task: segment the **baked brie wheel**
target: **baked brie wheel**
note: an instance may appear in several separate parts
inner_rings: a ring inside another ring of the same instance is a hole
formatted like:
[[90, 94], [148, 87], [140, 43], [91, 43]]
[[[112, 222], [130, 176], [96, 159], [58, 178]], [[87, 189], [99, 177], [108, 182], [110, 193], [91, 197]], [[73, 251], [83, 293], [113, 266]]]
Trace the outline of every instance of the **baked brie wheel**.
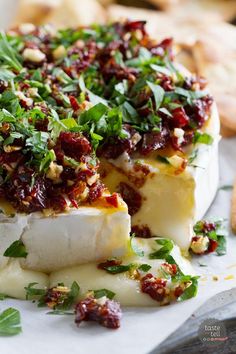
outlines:
[[[193, 222], [205, 213], [215, 195], [218, 179], [218, 167], [217, 150], [219, 138], [219, 121], [217, 111], [209, 92], [205, 89], [206, 83], [204, 79], [187, 73], [174, 62], [172, 40], [168, 38], [159, 43], [147, 35], [144, 21], [127, 22], [55, 31], [48, 26], [38, 27], [27, 24], [11, 30], [0, 37], [0, 207], [2, 212], [0, 219], [0, 292], [24, 299], [27, 283], [36, 283], [43, 288], [63, 282], [70, 286], [73, 280], [81, 284], [81, 297], [95, 287], [112, 288], [123, 305], [165, 304], [173, 300], [195, 296], [196, 279], [185, 275], [181, 265], [186, 265], [188, 275], [193, 273], [188, 262], [184, 260], [179, 249], [188, 250], [191, 237]], [[130, 244], [135, 236], [136, 249], [141, 247], [141, 252], [134, 252]], [[187, 296], [184, 290], [191, 286]]]

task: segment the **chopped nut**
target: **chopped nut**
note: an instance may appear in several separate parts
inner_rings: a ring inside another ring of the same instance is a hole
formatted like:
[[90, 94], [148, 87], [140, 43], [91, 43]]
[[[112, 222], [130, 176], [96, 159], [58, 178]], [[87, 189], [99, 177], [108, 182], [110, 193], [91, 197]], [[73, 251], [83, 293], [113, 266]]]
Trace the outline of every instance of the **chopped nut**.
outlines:
[[34, 32], [36, 28], [35, 25], [34, 25], [31, 23], [24, 23], [20, 25], [19, 28], [20, 32], [24, 35], [30, 34], [30, 33]]
[[46, 56], [42, 51], [38, 49], [27, 48], [23, 51], [23, 55], [24, 59], [32, 62], [39, 63], [43, 61], [46, 57]]
[[208, 237], [200, 236], [196, 237], [195, 237], [191, 244], [191, 250], [196, 254], [202, 254], [206, 251], [208, 250], [209, 242], [209, 241]]
[[6, 153], [10, 153], [14, 151], [18, 151], [22, 149], [22, 148], [21, 146], [17, 146], [5, 145], [3, 148]]
[[64, 46], [62, 45], [58, 46], [53, 52], [53, 55], [54, 59], [58, 60], [59, 59], [63, 58], [66, 54], [66, 50]]
[[174, 131], [174, 135], [177, 139], [178, 145], [181, 145], [184, 141], [184, 135], [185, 131], [183, 129], [179, 128], [175, 128]]
[[168, 160], [170, 164], [174, 167], [178, 169], [181, 168], [185, 160], [181, 157], [177, 155], [174, 155], [170, 157], [169, 156]]
[[54, 162], [51, 162], [49, 166], [49, 168], [47, 172], [46, 177], [50, 179], [55, 183], [59, 183], [60, 181], [60, 174], [61, 174], [63, 170], [63, 166], [61, 166]]

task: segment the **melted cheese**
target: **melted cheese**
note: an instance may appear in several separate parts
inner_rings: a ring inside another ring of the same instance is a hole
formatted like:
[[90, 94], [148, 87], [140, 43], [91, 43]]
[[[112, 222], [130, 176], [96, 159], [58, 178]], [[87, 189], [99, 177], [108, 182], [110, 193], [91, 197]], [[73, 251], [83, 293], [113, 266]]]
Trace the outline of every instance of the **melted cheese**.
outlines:
[[[129, 273], [111, 274], [97, 268], [97, 263], [90, 263], [67, 268], [53, 272], [49, 275], [41, 272], [23, 269], [20, 264], [19, 259], [9, 260], [7, 265], [0, 270], [0, 292], [19, 299], [25, 299], [25, 292], [24, 287], [33, 282], [38, 282], [37, 288], [52, 287], [63, 282], [65, 285], [70, 287], [73, 281], [77, 281], [80, 287], [79, 299], [83, 298], [89, 290], [93, 290], [105, 288], [117, 293], [115, 299], [125, 306], [158, 306], [158, 302], [151, 299], [149, 295], [145, 294], [140, 291], [140, 281], [130, 278]], [[123, 264], [136, 263], [141, 264], [145, 263], [151, 265], [149, 272], [158, 277], [158, 269], [165, 260], [150, 260], [147, 255], [158, 248], [154, 239], [136, 239], [135, 242], [138, 247], [145, 251], [145, 257], [140, 257], [133, 255], [128, 255], [123, 258]], [[184, 274], [195, 274], [188, 260], [182, 256], [178, 247], [174, 246], [171, 254]]]

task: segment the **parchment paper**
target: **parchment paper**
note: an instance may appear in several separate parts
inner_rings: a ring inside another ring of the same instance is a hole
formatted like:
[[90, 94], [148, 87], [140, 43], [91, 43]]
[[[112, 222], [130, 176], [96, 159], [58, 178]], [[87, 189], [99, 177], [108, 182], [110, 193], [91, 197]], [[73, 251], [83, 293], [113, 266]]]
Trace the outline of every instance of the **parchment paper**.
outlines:
[[[36, 305], [29, 302], [12, 300], [2, 301], [0, 305], [0, 312], [11, 305], [20, 310], [22, 318], [23, 333], [14, 337], [0, 337], [0, 354], [7, 354], [50, 354], [82, 354], [86, 353], [107, 354], [124, 354], [128, 353], [145, 354], [150, 351], [180, 326], [200, 306], [213, 295], [236, 286], [236, 236], [230, 234], [227, 238], [227, 255], [219, 257], [214, 254], [197, 258], [193, 261], [196, 267], [197, 274], [201, 274], [203, 278], [200, 283], [198, 296], [194, 299], [160, 308], [132, 308], [124, 310], [121, 328], [117, 330], [108, 330], [95, 324], [88, 323], [78, 328], [73, 324], [73, 316], [54, 316], [46, 315], [46, 309], [38, 309]], [[236, 139], [229, 139], [220, 141], [220, 169], [221, 173], [220, 186], [233, 183], [236, 172]], [[231, 191], [220, 190], [208, 214], [209, 216], [223, 217], [229, 220]], [[217, 276], [219, 280], [213, 280], [212, 276]], [[208, 265], [200, 268], [199, 263]]]

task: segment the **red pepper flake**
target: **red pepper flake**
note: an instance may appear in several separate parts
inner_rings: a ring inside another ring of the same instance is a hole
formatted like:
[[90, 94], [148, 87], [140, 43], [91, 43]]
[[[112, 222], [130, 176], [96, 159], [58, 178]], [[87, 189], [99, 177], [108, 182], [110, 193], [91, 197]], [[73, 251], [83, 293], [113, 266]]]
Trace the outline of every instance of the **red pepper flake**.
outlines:
[[106, 199], [107, 203], [111, 205], [116, 208], [120, 207], [119, 206], [119, 201], [118, 194], [116, 193], [114, 193], [110, 196], [106, 197]]
[[167, 280], [166, 280], [159, 278], [155, 278], [152, 274], [148, 273], [140, 280], [141, 288], [142, 292], [147, 294], [153, 299], [160, 302], [163, 301], [167, 293], [167, 287], [166, 289]]
[[88, 297], [81, 301], [76, 305], [75, 310], [75, 323], [79, 326], [82, 321], [93, 321], [97, 322], [103, 326], [112, 329], [116, 329], [120, 327], [120, 322], [122, 314], [120, 305], [117, 301], [107, 299], [104, 304], [99, 304], [99, 301], [93, 297]]

